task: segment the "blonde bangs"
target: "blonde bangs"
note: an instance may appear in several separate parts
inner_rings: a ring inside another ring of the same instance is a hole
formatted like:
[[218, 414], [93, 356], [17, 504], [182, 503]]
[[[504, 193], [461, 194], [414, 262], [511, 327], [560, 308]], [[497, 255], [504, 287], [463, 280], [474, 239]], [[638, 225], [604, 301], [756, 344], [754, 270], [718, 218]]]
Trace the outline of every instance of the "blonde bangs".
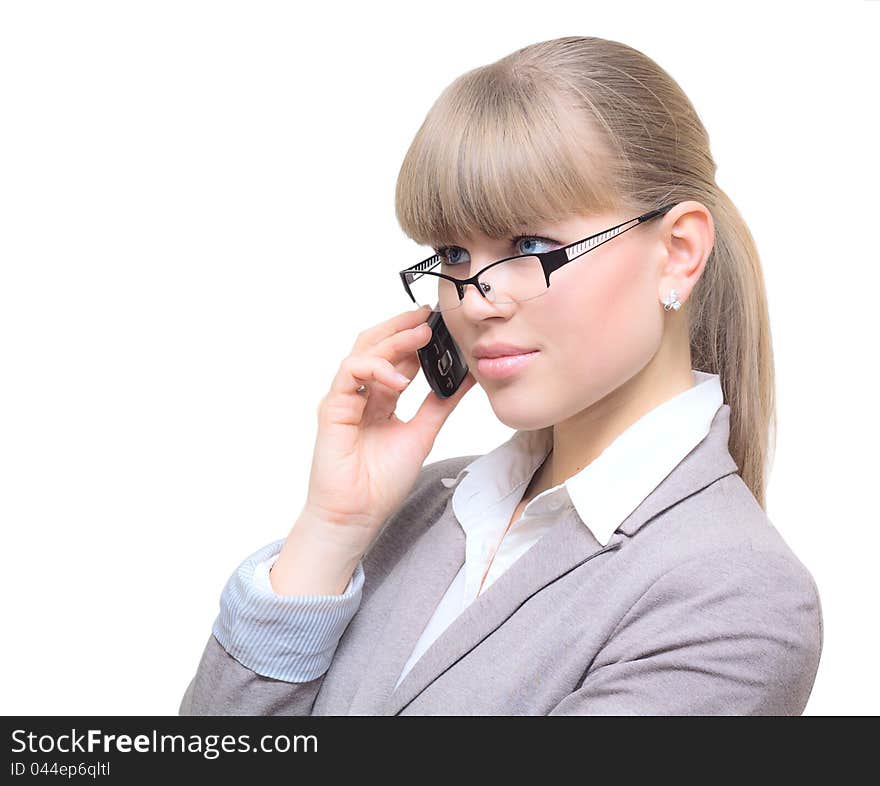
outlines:
[[619, 156], [611, 157], [586, 112], [577, 110], [564, 89], [545, 76], [536, 81], [500, 62], [464, 74], [442, 93], [414, 138], [401, 167], [397, 183], [395, 201], [396, 215], [404, 233], [418, 243], [436, 247], [463, 241], [481, 233], [493, 239], [506, 238], [564, 218], [571, 214], [587, 214], [619, 206], [624, 198], [613, 185], [617, 181], [613, 167]]
[[665, 204], [694, 200], [710, 211], [714, 227], [713, 248], [686, 305], [692, 368], [720, 375], [726, 400], [731, 406], [729, 449], [744, 482], [764, 509], [771, 421], [776, 436], [775, 370], [761, 260], [752, 234], [735, 204], [718, 184], [708, 133], [690, 100], [670, 74], [647, 55], [623, 43], [597, 37], [567, 36], [529, 44], [493, 63], [466, 72], [447, 87], [429, 111], [406, 154], [397, 180], [395, 204], [398, 221], [407, 236], [424, 245], [465, 245], [482, 234], [498, 240], [521, 234], [540, 234], [539, 227], [571, 217], [607, 211], [617, 213], [624, 220]]

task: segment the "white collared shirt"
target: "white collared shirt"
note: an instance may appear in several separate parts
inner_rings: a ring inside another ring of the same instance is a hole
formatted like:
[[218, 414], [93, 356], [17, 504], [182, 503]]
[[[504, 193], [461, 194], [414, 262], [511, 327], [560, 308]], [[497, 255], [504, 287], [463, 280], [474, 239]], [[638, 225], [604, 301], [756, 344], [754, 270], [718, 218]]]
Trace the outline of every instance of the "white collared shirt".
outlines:
[[[692, 370], [695, 385], [654, 408], [626, 429], [586, 467], [562, 483], [537, 495], [526, 505], [520, 518], [504, 533], [533, 476], [552, 450], [552, 427], [533, 431], [517, 431], [509, 440], [462, 469], [455, 478], [440, 479], [448, 487], [457, 485], [452, 500], [453, 510], [466, 535], [466, 560], [420, 637], [396, 684], [400, 682], [427, 648], [464, 609], [514, 563], [558, 520], [558, 511], [570, 505], [603, 546], [620, 524], [710, 431], [712, 420], [723, 402], [719, 375]], [[492, 551], [502, 536], [481, 592], [477, 591]]]
[[[553, 428], [517, 432], [503, 444], [464, 467], [455, 478], [440, 479], [445, 486], [454, 487], [452, 509], [466, 536], [466, 560], [424, 629], [398, 679], [398, 685], [422, 654], [461, 612], [481, 594], [559, 520], [559, 511], [570, 506], [601, 545], [606, 545], [614, 531], [709, 432], [713, 418], [724, 402], [719, 375], [693, 370], [694, 386], [653, 408], [620, 434], [586, 467], [562, 483], [537, 495], [526, 505], [519, 520], [507, 527], [533, 476], [552, 450]], [[275, 594], [267, 576], [280, 551], [281, 538], [271, 556], [256, 563], [252, 578], [264, 600]], [[344, 594], [348, 599], [364, 581], [359, 570], [357, 588], [351, 581]], [[490, 560], [489, 572], [480, 591], [480, 583]], [[354, 600], [346, 601], [354, 614]], [[286, 602], [296, 599], [276, 596]]]

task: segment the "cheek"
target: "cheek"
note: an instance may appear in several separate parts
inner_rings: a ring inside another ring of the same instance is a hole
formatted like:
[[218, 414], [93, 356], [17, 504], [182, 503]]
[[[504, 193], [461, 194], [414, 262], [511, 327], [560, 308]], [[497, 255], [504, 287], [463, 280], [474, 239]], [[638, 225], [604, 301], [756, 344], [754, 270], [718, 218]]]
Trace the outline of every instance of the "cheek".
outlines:
[[548, 297], [552, 297], [545, 312], [554, 325], [543, 334], [554, 336], [553, 347], [554, 361], [566, 364], [573, 376], [585, 375], [595, 381], [603, 380], [611, 384], [618, 378], [626, 379], [644, 366], [656, 350], [662, 337], [662, 319], [658, 317], [658, 309], [663, 310], [656, 297], [656, 286], [642, 257], [608, 254], [591, 267], [571, 270], [570, 274], [552, 282]]

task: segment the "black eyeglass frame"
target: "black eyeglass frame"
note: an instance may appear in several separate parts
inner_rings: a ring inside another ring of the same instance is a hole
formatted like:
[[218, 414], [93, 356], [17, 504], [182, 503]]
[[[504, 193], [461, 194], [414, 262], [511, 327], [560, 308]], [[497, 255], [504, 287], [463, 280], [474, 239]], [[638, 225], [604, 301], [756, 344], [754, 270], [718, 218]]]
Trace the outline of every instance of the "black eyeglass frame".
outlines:
[[[552, 251], [511, 256], [491, 263], [467, 279], [460, 279], [430, 270], [443, 261], [442, 255], [437, 253], [414, 266], [404, 269], [399, 274], [405, 290], [414, 303], [418, 304], [409, 286], [416, 279], [415, 274], [436, 276], [451, 281], [456, 285], [460, 303], [463, 301], [466, 286], [472, 284], [485, 299], [486, 294], [478, 284], [480, 276], [490, 268], [514, 259], [529, 257], [536, 257], [540, 260], [548, 290], [550, 285], [550, 275], [555, 271], [634, 227], [665, 214], [679, 203], [675, 202], [653, 210], [634, 218]], [[598, 239], [608, 233], [608, 237], [581, 251], [579, 247]], [[622, 229], [627, 223], [633, 226]]]

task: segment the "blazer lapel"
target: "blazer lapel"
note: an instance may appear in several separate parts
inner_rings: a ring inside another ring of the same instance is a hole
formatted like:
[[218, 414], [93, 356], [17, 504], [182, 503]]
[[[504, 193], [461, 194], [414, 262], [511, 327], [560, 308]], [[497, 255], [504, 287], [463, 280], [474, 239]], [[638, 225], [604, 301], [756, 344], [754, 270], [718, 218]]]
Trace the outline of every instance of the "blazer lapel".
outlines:
[[599, 555], [616, 550], [644, 524], [670, 506], [738, 468], [727, 449], [729, 430], [729, 405], [722, 405], [712, 422], [710, 432], [636, 509], [620, 525], [608, 544], [602, 546], [574, 510], [570, 511], [487, 589], [463, 610], [423, 654], [397, 688], [393, 687], [424, 628], [464, 561], [465, 555], [465, 536], [448, 501], [442, 517], [415, 544], [400, 586], [417, 588], [411, 593], [402, 592], [386, 624], [381, 665], [377, 664], [374, 673], [380, 676], [372, 681], [371, 705], [387, 715], [397, 715], [429, 685], [494, 631], [533, 595], [558, 578]]
[[[594, 556], [617, 547], [620, 543], [609, 543], [604, 549], [572, 511], [542, 537], [489, 587], [462, 611], [421, 656], [386, 703], [382, 714], [396, 715], [432, 682], [497, 628], [530, 596], [560, 576]], [[420, 633], [429, 618], [423, 616], [420, 620]], [[408, 640], [409, 651], [400, 663], [401, 669], [412, 649]], [[394, 676], [395, 681], [401, 672], [399, 668]], [[414, 647], [418, 634], [411, 640]], [[447, 516], [453, 516], [450, 508]], [[417, 570], [412, 576], [416, 580]]]
[[441, 517], [417, 539], [405, 559], [401, 576], [395, 585], [400, 589], [389, 610], [383, 628], [374, 660], [368, 667], [368, 677], [362, 681], [349, 714], [377, 714], [377, 710], [391, 693], [421, 634], [464, 562], [466, 537], [453, 512], [450, 494]]

